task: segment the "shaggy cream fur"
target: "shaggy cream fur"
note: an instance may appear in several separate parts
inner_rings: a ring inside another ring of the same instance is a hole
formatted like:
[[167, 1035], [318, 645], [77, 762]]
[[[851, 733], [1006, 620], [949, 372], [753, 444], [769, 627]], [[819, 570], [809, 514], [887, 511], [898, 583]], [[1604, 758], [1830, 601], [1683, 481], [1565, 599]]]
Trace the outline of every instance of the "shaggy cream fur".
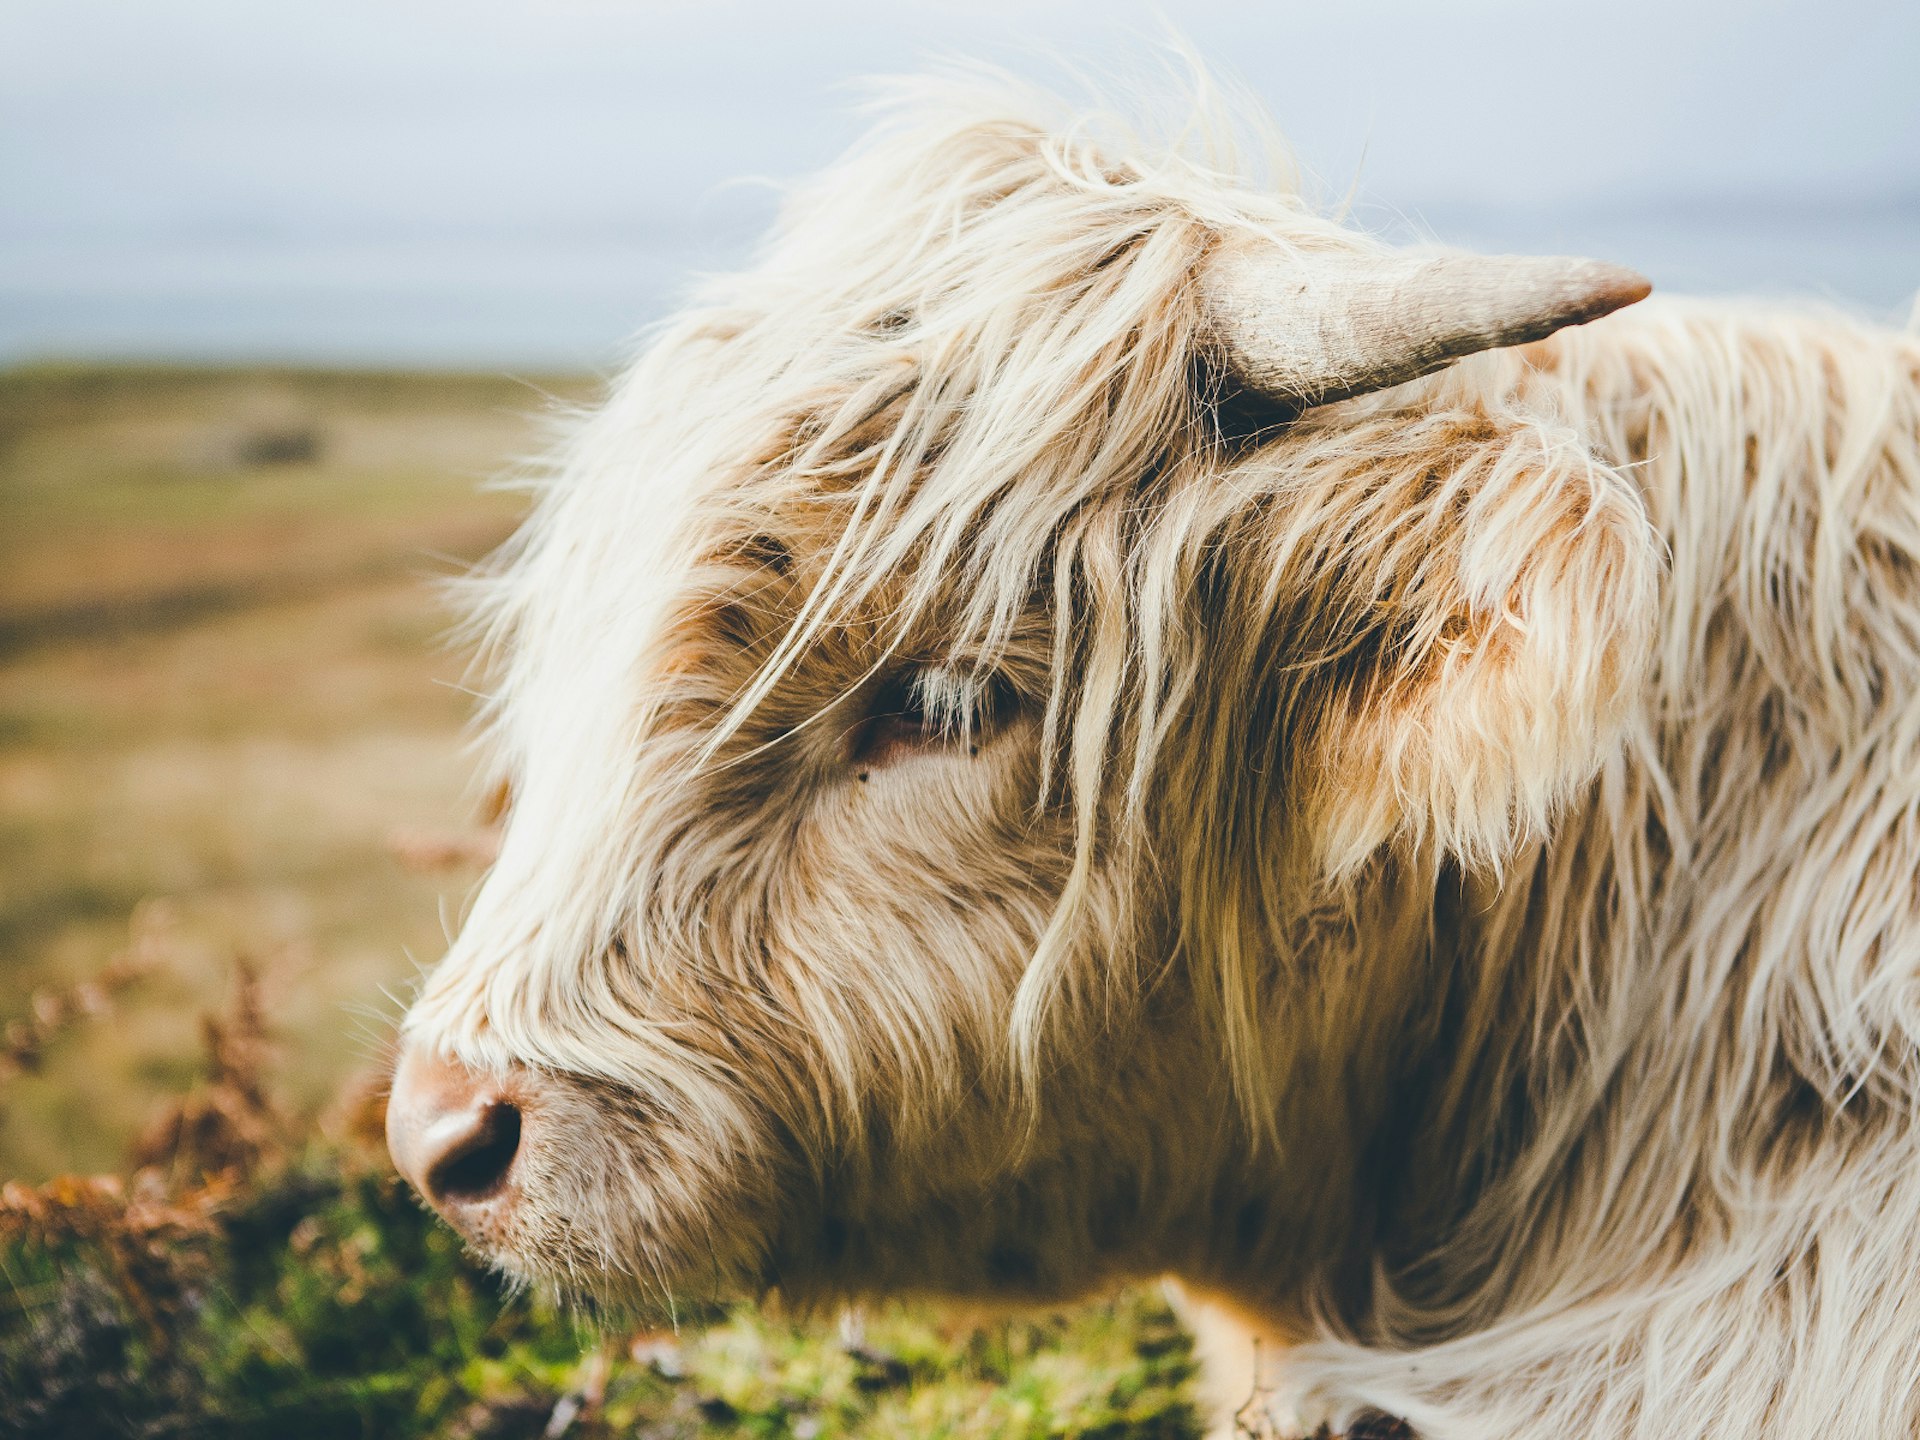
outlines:
[[[1243, 392], [1213, 341], [1197, 277], [1221, 235], [1258, 236], [1302, 262], [1386, 253], [1238, 166], [1216, 117], [1161, 148], [980, 83], [929, 83], [791, 205], [754, 269], [709, 283], [570, 441], [525, 531], [481, 586], [480, 623], [500, 658], [489, 729], [515, 797], [498, 864], [407, 1021], [408, 1042], [534, 1077], [510, 1208], [483, 1238], [505, 1267], [629, 1302], [773, 1288], [794, 1299], [901, 1290], [1048, 1300], [1165, 1273], [1265, 1337], [1274, 1407], [1305, 1428], [1385, 1411], [1429, 1437], [1884, 1437], [1920, 1431], [1920, 344], [1828, 313], [1659, 301], [1386, 391], [1293, 413]], [[1244, 1339], [1215, 1345], [1249, 1380]]]

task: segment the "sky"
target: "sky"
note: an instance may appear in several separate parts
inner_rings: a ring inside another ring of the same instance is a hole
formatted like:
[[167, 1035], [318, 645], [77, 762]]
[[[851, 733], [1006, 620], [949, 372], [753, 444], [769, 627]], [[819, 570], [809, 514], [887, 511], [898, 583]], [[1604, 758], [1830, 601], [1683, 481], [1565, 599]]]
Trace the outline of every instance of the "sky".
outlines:
[[934, 4], [500, 0], [4, 0], [0, 5], [0, 359], [118, 356], [534, 366], [608, 365], [696, 272], [737, 264], [770, 212], [774, 190], [742, 179], [791, 180], [826, 162], [857, 133], [860, 77], [911, 72], [942, 56], [990, 60], [1036, 76], [1071, 68], [1121, 77], [1164, 68], [1172, 31], [1267, 105], [1328, 197], [1356, 196], [1364, 224], [1481, 249], [1579, 251], [1637, 266], [1666, 289], [1817, 295], [1883, 316], [1903, 315], [1920, 282], [1920, 2], [1648, 0], [1556, 5], [1539, 0], [1317, 0], [1314, 4], [1036, 0]]

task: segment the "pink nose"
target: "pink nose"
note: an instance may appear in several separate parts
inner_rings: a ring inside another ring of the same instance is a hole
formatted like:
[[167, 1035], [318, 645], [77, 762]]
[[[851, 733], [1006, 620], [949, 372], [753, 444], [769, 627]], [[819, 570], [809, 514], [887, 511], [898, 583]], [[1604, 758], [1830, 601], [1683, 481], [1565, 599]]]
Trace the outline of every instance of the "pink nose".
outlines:
[[441, 1215], [470, 1238], [479, 1238], [495, 1228], [521, 1144], [522, 1110], [515, 1076], [488, 1078], [454, 1061], [410, 1046], [396, 1071], [387, 1109], [386, 1126], [389, 1149], [398, 1170]]

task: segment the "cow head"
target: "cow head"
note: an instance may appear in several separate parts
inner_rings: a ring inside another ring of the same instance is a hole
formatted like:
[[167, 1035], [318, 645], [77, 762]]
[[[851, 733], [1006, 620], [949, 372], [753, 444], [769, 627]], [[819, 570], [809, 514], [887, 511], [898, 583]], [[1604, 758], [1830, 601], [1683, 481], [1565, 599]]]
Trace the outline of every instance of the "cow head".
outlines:
[[408, 1015], [389, 1128], [402, 1169], [471, 1241], [511, 1270], [632, 1299], [760, 1289], [1073, 1292], [1112, 1274], [1203, 1264], [1223, 1171], [1349, 1120], [1310, 1096], [1347, 1042], [1327, 986], [1391, 989], [1365, 972], [1398, 903], [1441, 863], [1496, 867], [1604, 757], [1650, 623], [1657, 555], [1636, 493], [1564, 426], [1520, 359], [1484, 356], [1639, 299], [1643, 281], [1592, 263], [1400, 254], [1193, 158], [1155, 158], [1005, 116], [975, 96], [897, 116], [791, 205], [754, 269], [717, 283], [666, 327], [570, 445], [525, 529], [484, 585], [481, 621], [499, 659], [489, 727], [514, 796], [499, 857], [457, 941]]

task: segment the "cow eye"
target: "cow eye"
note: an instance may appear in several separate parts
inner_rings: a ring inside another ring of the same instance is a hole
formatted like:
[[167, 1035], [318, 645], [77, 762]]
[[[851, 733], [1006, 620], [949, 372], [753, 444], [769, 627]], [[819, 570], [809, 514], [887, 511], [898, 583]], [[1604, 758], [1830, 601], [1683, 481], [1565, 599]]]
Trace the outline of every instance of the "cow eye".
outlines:
[[939, 752], [976, 753], [980, 745], [1009, 720], [1015, 708], [1015, 694], [1004, 677], [947, 665], [908, 669], [886, 680], [871, 698], [862, 719], [850, 735], [849, 760], [864, 769], [918, 754]]

